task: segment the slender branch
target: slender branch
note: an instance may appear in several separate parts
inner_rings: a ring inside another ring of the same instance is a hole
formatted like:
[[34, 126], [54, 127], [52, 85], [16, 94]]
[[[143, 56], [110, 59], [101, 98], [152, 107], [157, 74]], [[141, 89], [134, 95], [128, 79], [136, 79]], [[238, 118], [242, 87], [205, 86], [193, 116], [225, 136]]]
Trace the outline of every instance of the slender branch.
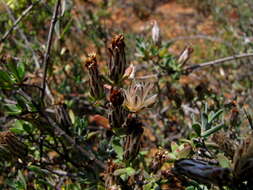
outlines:
[[[42, 117], [46, 119], [47, 123], [51, 126], [52, 126], [51, 131], [54, 135], [58, 137], [62, 137], [73, 147], [77, 149], [80, 153], [82, 155], [89, 159], [90, 161], [94, 161], [95, 165], [101, 168], [101, 169], [105, 169], [105, 167], [104, 163], [100, 160], [99, 161], [91, 150], [86, 150], [81, 146], [77, 144], [76, 143], [75, 139], [74, 139], [70, 136], [63, 130], [61, 128], [49, 115], [48, 113], [42, 110], [40, 110], [39, 113]], [[34, 105], [34, 102], [30, 96], [23, 91], [24, 90], [19, 89], [18, 92], [19, 93], [29, 101], [33, 103]]]
[[48, 122], [54, 129], [54, 131], [57, 136], [61, 136], [65, 138], [65, 140], [78, 150], [80, 153], [81, 154], [86, 157], [91, 161], [95, 161], [93, 162], [98, 166], [103, 169], [105, 169], [105, 167], [104, 163], [96, 158], [96, 157], [91, 151], [83, 149], [84, 148], [77, 144], [76, 144], [75, 140], [67, 134], [66, 133], [65, 131], [61, 129], [55, 121], [50, 117], [49, 117], [47, 113], [42, 111], [41, 114]]
[[36, 5], [41, 1], [39, 0], [37, 0], [37, 1], [33, 3], [26, 9], [25, 9], [14, 23], [12, 27], [7, 31], [1, 39], [0, 42], [2, 42], [2, 43], [8, 38], [11, 33], [23, 18], [27, 15], [28, 15], [28, 14], [34, 7]]
[[231, 43], [224, 40], [220, 38], [212, 36], [205, 35], [201, 34], [196, 34], [198, 35], [185, 36], [181, 36], [170, 39], [169, 42], [175, 42], [181, 40], [188, 40], [203, 39], [211, 41], [215, 41], [220, 43], [224, 43], [225, 45], [229, 47], [233, 47], [233, 45]]
[[47, 71], [50, 59], [50, 53], [52, 42], [52, 40], [54, 32], [53, 32], [55, 25], [57, 21], [57, 18], [60, 6], [61, 0], [58, 0], [55, 6], [53, 16], [52, 18], [50, 27], [48, 37], [47, 44], [47, 48], [44, 56], [43, 65], [43, 75], [42, 84], [41, 101], [42, 103], [45, 95], [46, 85], [46, 83]]
[[141, 80], [146, 80], [150, 79], [153, 80], [151, 79], [156, 80], [158, 79], [158, 74], [153, 74], [149, 75], [136, 77], [136, 79]]
[[253, 53], [244, 53], [246, 54], [236, 55], [232, 56], [223, 58], [216, 60], [203, 63], [190, 66], [186, 67], [184, 70], [188, 73], [198, 69], [212, 65], [220, 64], [230, 61], [246, 58], [253, 57]]
[[[40, 67], [38, 59], [33, 49], [30, 44], [30, 43], [27, 38], [23, 30], [17, 26], [17, 29], [20, 34], [21, 38], [23, 38], [24, 42], [25, 42], [25, 46], [31, 51], [33, 59], [35, 63], [36, 68], [39, 68]], [[13, 22], [15, 22], [15, 18], [13, 14], [11, 9], [9, 7], [4, 1], [5, 0], [1, 0], [6, 10], [9, 15], [9, 16]]]

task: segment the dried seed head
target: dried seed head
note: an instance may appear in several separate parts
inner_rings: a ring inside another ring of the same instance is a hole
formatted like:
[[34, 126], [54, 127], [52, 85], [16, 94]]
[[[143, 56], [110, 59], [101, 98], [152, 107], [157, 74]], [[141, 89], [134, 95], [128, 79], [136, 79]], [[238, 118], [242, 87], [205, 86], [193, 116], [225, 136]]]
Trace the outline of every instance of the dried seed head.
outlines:
[[119, 49], [123, 49], [125, 46], [124, 40], [124, 36], [121, 34], [117, 35], [112, 39], [112, 49], [119, 48]]
[[[121, 106], [110, 106], [109, 111], [108, 117], [110, 125], [110, 126], [113, 130], [116, 129], [122, 128], [122, 127], [125, 122], [126, 118], [126, 114], [127, 114], [125, 109]], [[115, 105], [117, 105], [116, 103]]]
[[90, 54], [89, 55], [85, 62], [85, 65], [88, 70], [90, 79], [91, 96], [95, 98], [96, 99], [100, 99], [104, 97], [104, 92], [102, 80], [99, 74], [97, 61], [96, 58], [96, 54], [94, 53]]
[[109, 75], [110, 79], [114, 81], [116, 84], [120, 81], [121, 81], [126, 69], [127, 65], [126, 61], [125, 52], [124, 47], [125, 49], [124, 36], [122, 35], [116, 35], [112, 40], [111, 44], [111, 48], [109, 48], [110, 55], [109, 70]]

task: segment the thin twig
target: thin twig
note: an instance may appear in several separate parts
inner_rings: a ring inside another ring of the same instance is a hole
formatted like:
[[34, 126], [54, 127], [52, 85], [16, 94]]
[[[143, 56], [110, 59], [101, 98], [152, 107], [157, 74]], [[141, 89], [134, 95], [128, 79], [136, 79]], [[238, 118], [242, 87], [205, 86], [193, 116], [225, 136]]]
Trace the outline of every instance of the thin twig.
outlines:
[[43, 73], [42, 86], [41, 101], [42, 103], [45, 95], [46, 85], [47, 70], [49, 63], [50, 57], [50, 53], [52, 41], [53, 36], [54, 32], [53, 32], [55, 25], [57, 21], [57, 18], [60, 6], [61, 0], [58, 0], [55, 6], [53, 16], [52, 18], [50, 27], [48, 37], [47, 44], [47, 48], [44, 56], [43, 63]]
[[[57, 136], [58, 137], [62, 137], [73, 147], [77, 149], [80, 153], [82, 155], [89, 159], [89, 161], [93, 161], [94, 162], [96, 166], [100, 167], [101, 169], [105, 169], [105, 167], [104, 163], [100, 160], [99, 161], [91, 150], [86, 150], [81, 146], [77, 144], [76, 143], [75, 139], [74, 139], [70, 136], [63, 130], [61, 128], [49, 115], [48, 113], [42, 110], [40, 110], [39, 113], [42, 117], [46, 119], [47, 123], [51, 126], [53, 127], [49, 129], [52, 129], [53, 135]], [[18, 91], [19, 95], [20, 94], [24, 97], [29, 101], [35, 104], [35, 103], [31, 97], [22, 90], [20, 88]]]
[[[36, 68], [38, 69], [40, 67], [38, 59], [34, 51], [23, 30], [17, 26], [17, 29], [20, 34], [21, 38], [23, 38], [24, 42], [25, 42], [25, 46], [31, 51], [33, 59], [35, 63]], [[6, 10], [9, 15], [9, 16], [14, 23], [16, 19], [15, 18], [13, 14], [11, 9], [9, 7], [4, 1], [5, 0], [1, 0]]]
[[212, 65], [220, 64], [230, 61], [246, 58], [253, 57], [253, 53], [244, 53], [246, 54], [236, 55], [232, 56], [223, 58], [216, 60], [203, 63], [190, 66], [186, 67], [184, 70], [188, 73], [198, 69]]
[[80, 152], [80, 154], [81, 154], [86, 157], [91, 161], [94, 161], [95, 165], [99, 166], [100, 168], [105, 169], [105, 167], [104, 163], [96, 158], [96, 157], [91, 151], [83, 149], [84, 148], [77, 144], [76, 144], [75, 140], [67, 134], [66, 133], [65, 131], [61, 129], [55, 121], [50, 117], [49, 117], [47, 113], [43, 112], [41, 112], [41, 114], [48, 122], [54, 129], [55, 135], [65, 137], [63, 138]]
[[170, 39], [168, 42], [175, 42], [181, 40], [189, 40], [202, 39], [211, 41], [215, 41], [220, 43], [224, 43], [225, 45], [229, 47], [233, 47], [233, 45], [231, 43], [224, 40], [220, 38], [212, 36], [205, 35], [201, 34], [196, 34], [198, 35], [185, 36], [181, 36]]
[[36, 1], [30, 5], [27, 9], [25, 9], [14, 23], [12, 27], [7, 31], [1, 39], [0, 42], [4, 42], [9, 36], [11, 33], [23, 18], [27, 15], [28, 15], [28, 14], [34, 7], [36, 5], [41, 1], [39, 0]]

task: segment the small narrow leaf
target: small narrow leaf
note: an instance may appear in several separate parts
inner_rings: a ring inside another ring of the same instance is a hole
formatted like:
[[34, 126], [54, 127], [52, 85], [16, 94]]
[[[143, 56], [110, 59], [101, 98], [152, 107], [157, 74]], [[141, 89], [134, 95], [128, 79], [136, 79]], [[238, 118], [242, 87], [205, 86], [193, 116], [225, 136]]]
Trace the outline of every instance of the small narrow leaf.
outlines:
[[212, 129], [210, 129], [206, 131], [202, 134], [202, 137], [207, 137], [216, 132], [226, 126], [224, 124], [220, 124], [216, 126], [211, 128]]
[[227, 168], [231, 168], [231, 165], [229, 160], [223, 153], [219, 153], [217, 156], [217, 159], [221, 167]]
[[6, 104], [5, 107], [8, 114], [13, 115], [17, 115], [21, 113], [22, 113], [22, 109], [19, 105], [15, 104]]
[[25, 66], [23, 62], [20, 62], [19, 64], [18, 62], [17, 69], [19, 81], [23, 81], [25, 76]]
[[112, 145], [113, 148], [117, 155], [119, 159], [123, 159], [123, 154], [124, 152], [122, 147], [118, 140], [113, 140]]
[[21, 184], [24, 190], [28, 189], [27, 188], [27, 186], [25, 178], [22, 173], [20, 169], [18, 172], [18, 177]]
[[209, 116], [208, 119], [208, 123], [210, 123], [211, 124], [214, 120], [219, 118], [219, 116], [223, 113], [223, 109], [221, 109], [219, 110], [215, 113]]
[[135, 174], [135, 170], [133, 168], [129, 167], [125, 168], [123, 168], [115, 170], [113, 174], [113, 175], [117, 176], [125, 174], [129, 177], [130, 176], [134, 175]]
[[198, 123], [194, 123], [192, 126], [192, 127], [198, 136], [201, 136], [201, 125]]
[[208, 117], [206, 113], [202, 113], [201, 116], [201, 122], [203, 132], [204, 130], [208, 130], [210, 127], [208, 124]]

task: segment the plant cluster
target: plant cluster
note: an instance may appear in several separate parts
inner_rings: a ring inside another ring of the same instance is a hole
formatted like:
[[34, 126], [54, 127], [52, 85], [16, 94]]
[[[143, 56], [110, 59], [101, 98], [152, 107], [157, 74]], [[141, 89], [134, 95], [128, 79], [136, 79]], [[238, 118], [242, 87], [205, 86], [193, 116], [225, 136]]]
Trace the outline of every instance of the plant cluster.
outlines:
[[[21, 190], [59, 189], [70, 190], [92, 189], [105, 190], [166, 190], [170, 189], [205, 190], [223, 189], [228, 190], [253, 190], [252, 175], [253, 144], [252, 137], [253, 124], [250, 112], [251, 100], [244, 98], [251, 93], [252, 81], [250, 77], [240, 78], [244, 73], [248, 77], [248, 72], [240, 73], [237, 81], [237, 69], [248, 70], [236, 66], [227, 68], [231, 72], [226, 76], [223, 69], [216, 72], [217, 65], [226, 61], [253, 57], [249, 51], [251, 47], [249, 42], [242, 53], [225, 58], [200, 64], [193, 64], [191, 60], [196, 60], [195, 48], [188, 43], [179, 54], [172, 53], [174, 43], [161, 35], [162, 31], [157, 21], [153, 20], [147, 34], [121, 34], [110, 36], [117, 31], [114, 23], [111, 28], [107, 19], [112, 12], [114, 1], [84, 2], [88, 9], [83, 11], [74, 7], [74, 3], [81, 3], [68, 0], [53, 0], [46, 3], [38, 1], [2, 1], [6, 12], [0, 19], [3, 33], [0, 39], [0, 183], [0, 189]], [[190, 1], [203, 16], [214, 14], [214, 19], [221, 22], [212, 8], [223, 7], [222, 3], [207, 1]], [[250, 33], [243, 23], [249, 23], [249, 12], [242, 13], [238, 7], [235, 11], [241, 13], [240, 22], [232, 27], [238, 33], [243, 32], [247, 40]], [[140, 2], [131, 2], [132, 10], [142, 20], [146, 19], [145, 11], [150, 7], [157, 8], [156, 1], [149, 1], [143, 10]], [[210, 72], [201, 68], [216, 65]], [[224, 57], [232, 50], [224, 48]], [[228, 31], [225, 35], [239, 40]], [[242, 0], [233, 0], [230, 5], [235, 5]], [[41, 42], [47, 37], [47, 42], [43, 46]], [[241, 44], [237, 43], [238, 49], [242, 49]], [[252, 5], [249, 1], [242, 5]], [[41, 9], [40, 15], [36, 9]], [[9, 16], [12, 22], [7, 22]], [[199, 79], [204, 75], [205, 79]]]

